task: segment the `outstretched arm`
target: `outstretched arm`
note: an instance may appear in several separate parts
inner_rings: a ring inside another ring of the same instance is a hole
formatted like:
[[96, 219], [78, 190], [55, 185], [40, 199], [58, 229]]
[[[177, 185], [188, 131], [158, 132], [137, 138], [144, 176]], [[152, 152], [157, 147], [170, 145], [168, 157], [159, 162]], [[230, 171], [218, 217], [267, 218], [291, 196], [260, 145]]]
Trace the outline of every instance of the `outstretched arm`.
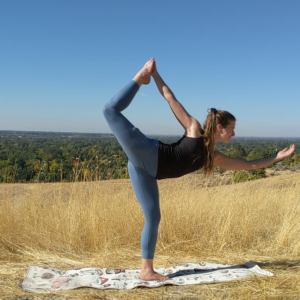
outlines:
[[158, 89], [161, 94], [166, 100], [169, 104], [175, 116], [181, 125], [184, 127], [185, 131], [185, 135], [189, 136], [190, 137], [199, 137], [201, 133], [201, 125], [196, 119], [189, 115], [189, 114], [177, 99], [171, 90], [166, 84], [161, 77], [157, 71], [156, 67], [155, 65], [152, 75], [153, 79], [154, 79]]
[[250, 170], [262, 168], [267, 166], [284, 159], [291, 155], [294, 151], [296, 146], [292, 145], [291, 144], [290, 148], [286, 148], [279, 152], [276, 157], [270, 158], [265, 158], [248, 161], [241, 159], [230, 157], [227, 156], [218, 151], [215, 151], [214, 158], [214, 164], [215, 166], [230, 170]]

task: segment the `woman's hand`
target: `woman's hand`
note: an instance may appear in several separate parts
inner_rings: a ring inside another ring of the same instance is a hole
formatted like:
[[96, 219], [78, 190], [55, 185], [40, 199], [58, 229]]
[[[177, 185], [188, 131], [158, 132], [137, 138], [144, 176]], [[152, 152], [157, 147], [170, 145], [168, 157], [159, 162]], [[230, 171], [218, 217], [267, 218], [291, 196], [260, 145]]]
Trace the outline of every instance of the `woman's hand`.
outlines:
[[286, 158], [291, 155], [294, 151], [295, 149], [295, 145], [293, 144], [289, 146], [291, 147], [289, 148], [284, 148], [282, 151], [278, 152], [277, 157], [276, 155], [276, 160], [282, 160]]

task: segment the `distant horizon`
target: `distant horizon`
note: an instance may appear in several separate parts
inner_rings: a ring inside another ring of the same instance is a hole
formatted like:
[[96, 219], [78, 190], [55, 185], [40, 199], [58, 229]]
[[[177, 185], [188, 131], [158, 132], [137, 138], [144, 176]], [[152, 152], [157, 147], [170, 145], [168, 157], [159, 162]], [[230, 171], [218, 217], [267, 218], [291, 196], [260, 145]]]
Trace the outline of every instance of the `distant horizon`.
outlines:
[[[75, 131], [77, 132], [67, 131], [50, 131], [30, 130], [0, 130], [0, 134], [2, 132], [18, 132], [23, 133], [21, 132], [35, 133], [33, 132], [40, 133], [58, 133], [64, 134], [62, 133], [77, 134], [96, 134], [115, 135], [111, 132], [81, 132]], [[242, 136], [244, 135], [238, 136], [237, 135], [231, 139], [240, 138], [276, 138], [289, 139], [291, 138], [296, 139], [300, 139], [300, 136]], [[149, 136], [181, 136], [184, 134], [167, 134], [151, 133], [147, 133], [144, 135]]]

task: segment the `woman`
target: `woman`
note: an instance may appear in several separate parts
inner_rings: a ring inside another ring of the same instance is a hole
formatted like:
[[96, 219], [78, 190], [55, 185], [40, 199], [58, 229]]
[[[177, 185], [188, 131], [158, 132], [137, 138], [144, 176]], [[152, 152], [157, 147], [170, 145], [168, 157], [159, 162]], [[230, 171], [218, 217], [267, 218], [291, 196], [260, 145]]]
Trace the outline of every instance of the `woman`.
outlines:
[[[156, 67], [155, 61], [152, 57], [136, 75], [133, 80], [105, 105], [103, 113], [111, 129], [128, 157], [128, 169], [133, 188], [145, 216], [145, 224], [141, 235], [142, 257], [142, 268], [140, 278], [144, 280], [168, 280], [169, 278], [156, 273], [153, 268], [153, 261], [160, 219], [159, 196], [157, 179], [178, 177], [203, 168], [206, 174], [212, 173], [214, 166], [232, 170], [250, 170], [264, 167], [290, 156], [295, 149], [294, 145], [279, 152], [275, 158], [266, 158], [249, 161], [229, 157], [213, 149], [216, 141], [228, 143], [234, 135], [235, 117], [228, 112], [212, 109], [208, 115], [203, 128], [197, 120], [188, 114], [184, 108], [177, 100], [172, 92], [164, 82], [158, 73]], [[185, 130], [184, 136], [176, 143], [169, 145], [148, 138], [129, 122], [121, 113], [131, 102], [141, 85], [149, 83], [152, 75], [159, 91], [169, 104], [175, 116]]]

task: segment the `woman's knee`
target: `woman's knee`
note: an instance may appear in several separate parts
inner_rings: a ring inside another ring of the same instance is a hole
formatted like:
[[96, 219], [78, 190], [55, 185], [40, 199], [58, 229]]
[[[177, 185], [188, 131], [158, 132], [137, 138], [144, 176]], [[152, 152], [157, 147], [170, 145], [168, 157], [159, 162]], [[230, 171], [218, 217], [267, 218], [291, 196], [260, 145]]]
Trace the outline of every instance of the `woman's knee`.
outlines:
[[107, 122], [110, 126], [110, 127], [115, 123], [119, 121], [120, 117], [119, 118], [120, 112], [118, 110], [111, 106], [109, 102], [103, 107], [103, 114]]
[[102, 110], [103, 114], [106, 119], [111, 115], [111, 111], [112, 109], [110, 105], [108, 104], [110, 103], [106, 103], [103, 108]]
[[159, 213], [155, 218], [156, 225], [159, 226], [161, 220], [161, 216], [160, 211]]
[[160, 210], [156, 210], [152, 212], [149, 212], [148, 218], [147, 216], [145, 221], [150, 223], [152, 227], [157, 227], [157, 229], [159, 225], [161, 220], [161, 215]]

